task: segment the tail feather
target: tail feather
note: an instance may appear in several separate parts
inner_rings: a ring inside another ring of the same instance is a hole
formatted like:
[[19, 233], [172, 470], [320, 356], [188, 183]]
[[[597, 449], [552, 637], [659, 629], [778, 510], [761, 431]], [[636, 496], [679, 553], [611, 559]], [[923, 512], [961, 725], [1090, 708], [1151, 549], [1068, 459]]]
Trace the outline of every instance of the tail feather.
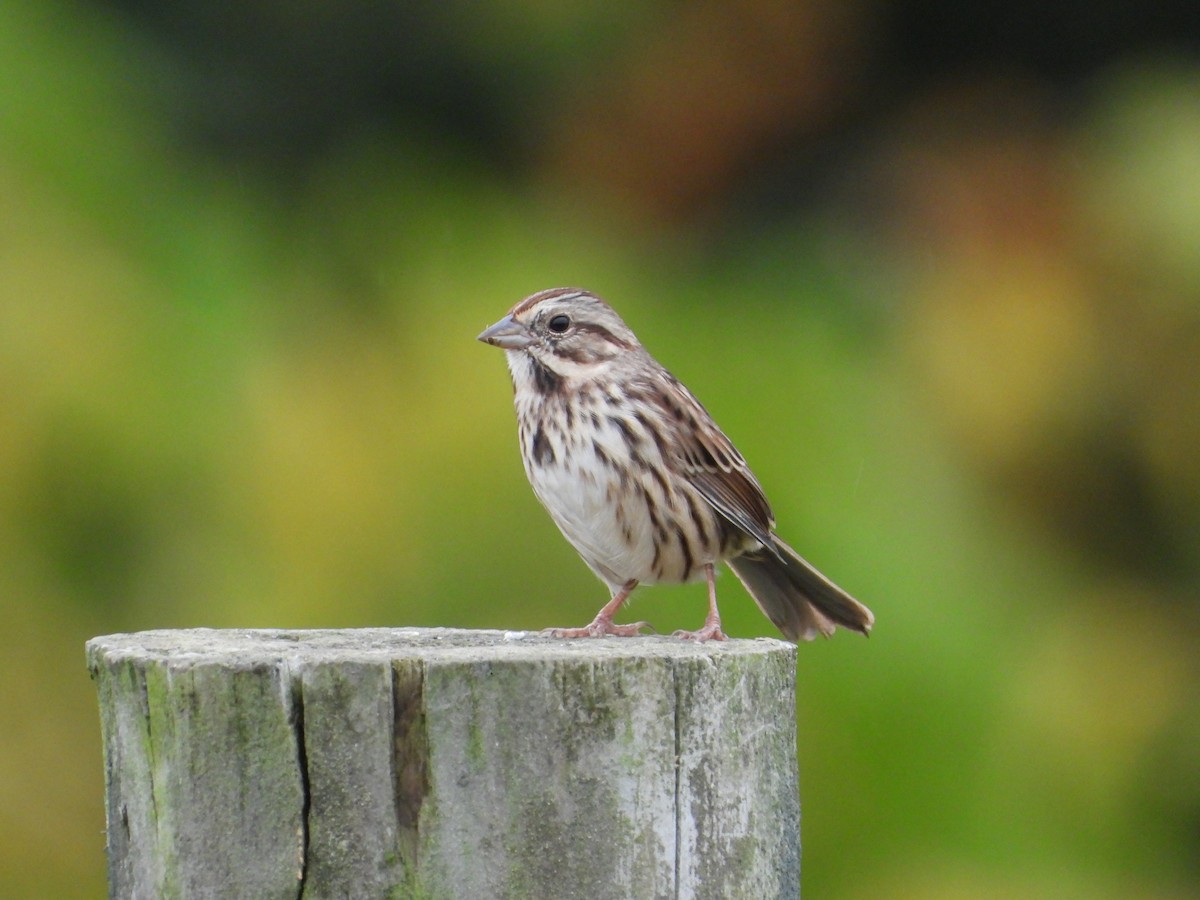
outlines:
[[840, 626], [867, 635], [875, 622], [871, 611], [833, 583], [782, 541], [771, 535], [775, 546], [759, 551], [759, 555], [744, 555], [727, 561], [730, 567], [763, 612], [789, 640], [812, 640], [819, 634], [828, 637]]

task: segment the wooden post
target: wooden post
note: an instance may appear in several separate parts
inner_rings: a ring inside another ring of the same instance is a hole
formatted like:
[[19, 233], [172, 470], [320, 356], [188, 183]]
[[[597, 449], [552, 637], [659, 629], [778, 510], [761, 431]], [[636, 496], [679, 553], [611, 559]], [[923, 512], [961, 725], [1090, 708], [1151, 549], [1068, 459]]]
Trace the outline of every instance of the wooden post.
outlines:
[[617, 898], [797, 897], [800, 853], [794, 705], [795, 647], [769, 638], [698, 644], [660, 637], [563, 641], [531, 633], [427, 629], [374, 629], [347, 631], [240, 631], [198, 629], [101, 636], [88, 643], [88, 663], [99, 689], [105, 757], [110, 894], [122, 898]]

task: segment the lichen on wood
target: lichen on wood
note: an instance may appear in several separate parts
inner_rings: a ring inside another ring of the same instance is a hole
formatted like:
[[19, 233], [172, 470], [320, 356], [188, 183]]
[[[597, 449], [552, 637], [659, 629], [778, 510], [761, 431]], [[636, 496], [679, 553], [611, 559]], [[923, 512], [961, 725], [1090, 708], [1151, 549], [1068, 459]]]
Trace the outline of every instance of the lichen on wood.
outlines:
[[698, 645], [667, 638], [559, 641], [532, 634], [434, 629], [369, 629], [353, 631], [217, 631], [198, 629], [107, 636], [88, 642], [89, 665], [98, 684], [105, 747], [110, 885], [113, 896], [397, 897], [430, 898], [796, 896], [799, 884], [799, 807], [795, 762], [794, 646], [770, 639]]

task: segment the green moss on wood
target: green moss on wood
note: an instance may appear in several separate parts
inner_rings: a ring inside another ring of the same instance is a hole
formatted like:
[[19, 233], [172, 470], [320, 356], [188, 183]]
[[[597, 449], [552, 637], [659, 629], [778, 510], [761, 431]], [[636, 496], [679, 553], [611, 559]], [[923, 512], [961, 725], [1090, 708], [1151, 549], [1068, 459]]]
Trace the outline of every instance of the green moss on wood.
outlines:
[[[564, 644], [535, 638], [513, 643], [489, 633], [418, 633], [407, 631], [364, 638], [365, 653], [339, 649], [323, 657], [316, 647], [355, 644], [356, 632], [202, 634], [202, 644], [240, 648], [215, 660], [200, 650], [176, 653], [192, 633], [162, 633], [162, 656], [90, 656], [102, 700], [110, 789], [130, 796], [110, 803], [110, 849], [125, 856], [111, 867], [117, 878], [151, 878], [142, 891], [158, 896], [203, 895], [201, 877], [230, 895], [296, 897], [304, 865], [306, 896], [342, 896], [345, 884], [372, 884], [370, 895], [429, 900], [466, 896], [561, 897], [568, 878], [575, 895], [593, 898], [695, 894], [699, 885], [734, 897], [793, 894], [799, 867], [792, 692], [794, 652], [780, 644], [737, 641], [706, 648], [655, 639]], [[133, 812], [125, 840], [111, 813], [119, 807]], [[390, 640], [395, 656], [378, 653]]]

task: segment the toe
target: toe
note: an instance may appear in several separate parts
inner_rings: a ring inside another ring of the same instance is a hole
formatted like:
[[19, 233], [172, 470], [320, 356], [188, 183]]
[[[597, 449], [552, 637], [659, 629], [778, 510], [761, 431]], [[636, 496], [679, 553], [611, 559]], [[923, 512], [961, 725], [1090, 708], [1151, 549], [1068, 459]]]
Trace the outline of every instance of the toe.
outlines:
[[696, 631], [679, 630], [673, 633], [673, 636], [686, 640], [698, 642], [702, 642], [711, 640], [724, 641], [728, 639], [719, 625], [708, 625]]
[[542, 633], [557, 638], [563, 638], [567, 639], [610, 636], [617, 637], [632, 637], [639, 636], [643, 629], [653, 631], [649, 623], [643, 621], [635, 623], [619, 625], [610, 621], [599, 620], [593, 622], [586, 626], [575, 628], [546, 628]]
[[542, 633], [555, 638], [580, 638], [594, 636], [590, 631], [588, 627], [577, 627], [575, 628], [548, 628], [543, 630]]
[[614, 623], [610, 623], [604, 630], [598, 632], [598, 635], [608, 635], [622, 637], [632, 637], [640, 635], [643, 629], [653, 631], [649, 623], [642, 621], [640, 622], [623, 625], [618, 625]]

